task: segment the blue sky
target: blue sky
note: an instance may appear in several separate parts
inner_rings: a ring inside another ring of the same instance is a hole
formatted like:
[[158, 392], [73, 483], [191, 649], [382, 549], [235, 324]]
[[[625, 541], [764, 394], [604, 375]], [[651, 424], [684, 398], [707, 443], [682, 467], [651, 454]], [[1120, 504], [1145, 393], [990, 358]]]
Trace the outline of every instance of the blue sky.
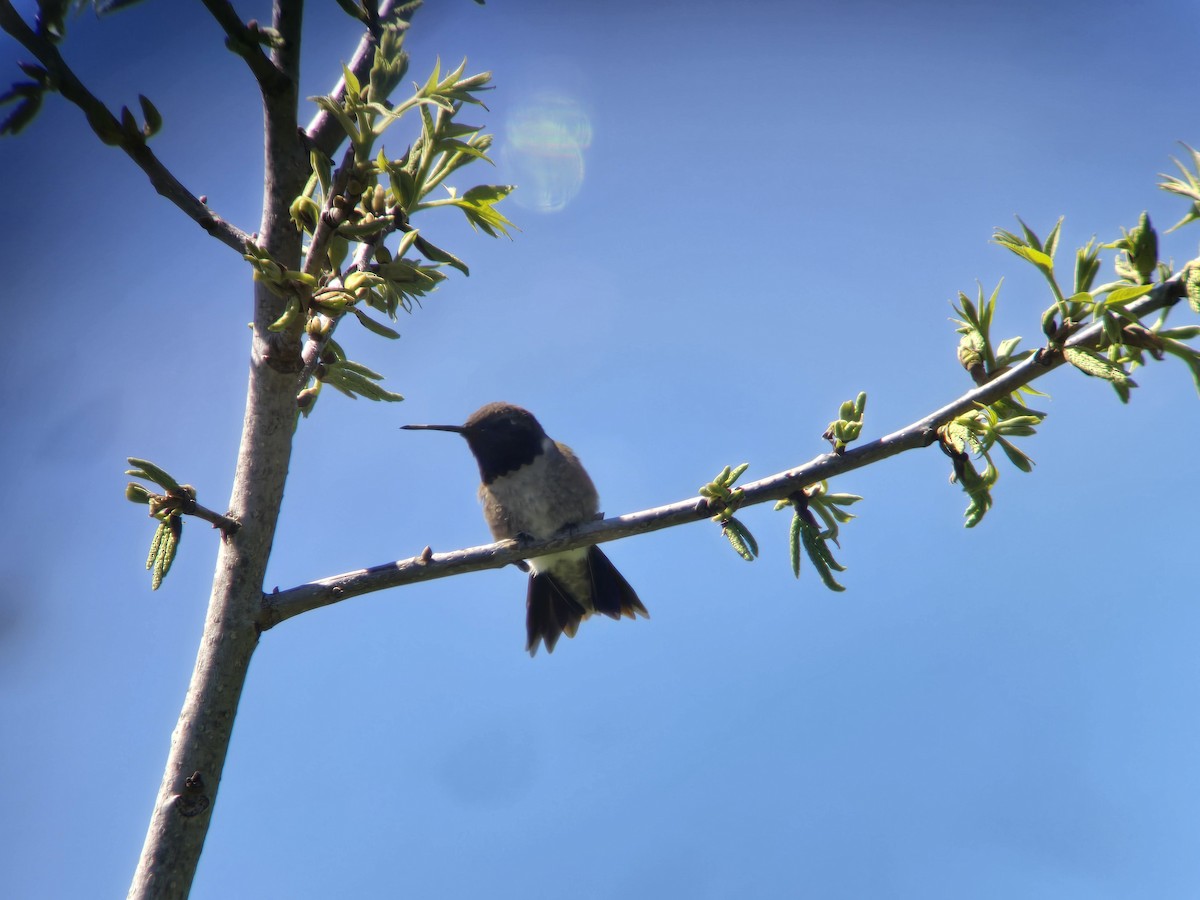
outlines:
[[[843, 595], [788, 570], [786, 513], [746, 511], [763, 556], [747, 565], [707, 523], [622, 541], [605, 548], [651, 610], [650, 621], [590, 622], [551, 656], [523, 653], [523, 575], [509, 568], [367, 596], [292, 620], [265, 635], [251, 671], [194, 897], [665, 897], [1114, 898], [1200, 895], [1200, 660], [1195, 568], [1199, 403], [1186, 370], [1171, 361], [1145, 370], [1127, 408], [1100, 382], [1061, 370], [1043, 381], [1049, 420], [1025, 447], [1038, 463], [1031, 476], [1004, 467], [992, 512], [971, 532], [960, 525], [966, 501], [937, 450], [907, 454], [833, 483], [865, 498], [842, 535]], [[1093, 234], [1110, 241], [1144, 209], [1165, 229], [1184, 206], [1153, 187], [1181, 140], [1197, 145], [1198, 17], [1189, 3], [645, 3], [441, 2], [418, 13], [409, 41], [414, 79], [440, 59], [496, 73], [485, 121], [497, 133], [497, 168], [459, 179], [551, 185], [511, 204], [515, 240], [478, 237], [453, 216], [428, 216], [423, 233], [471, 263], [400, 325], [400, 342], [338, 333], [408, 401], [391, 407], [327, 396], [300, 430], [268, 585], [281, 587], [387, 560], [486, 542], [470, 454], [456, 437], [400, 432], [404, 422], [456, 422], [490, 399], [525, 404], [587, 464], [610, 515], [684, 499], [726, 465], [749, 460], [752, 479], [823, 453], [820, 434], [843, 400], [867, 390], [867, 437], [891, 432], [965, 391], [948, 300], [1004, 277], [997, 331], [1035, 340], [1046, 297], [1035, 273], [987, 239], [1017, 213], [1042, 234], [1064, 213], [1062, 261]], [[75, 110], [54, 99], [26, 135], [1, 142], [6, 276], [0, 588], [0, 894], [47, 898], [120, 895], [133, 871], [200, 635], [216, 541], [190, 522], [177, 566], [156, 595], [142, 566], [153, 524], [122, 498], [126, 455], [146, 456], [199, 488], [201, 503], [225, 507], [242, 416], [250, 297], [246, 264], [161, 201], [120, 153], [97, 145]], [[256, 230], [261, 189], [260, 117], [251, 80], [200, 7], [156, 1], [99, 22], [87, 14], [74, 23], [65, 54], [95, 91], [115, 108], [149, 94], [167, 121], [154, 146], [187, 185], [245, 231]], [[335, 4], [310, 3], [303, 94], [328, 91], [356, 37]], [[1196, 253], [1194, 230], [1163, 238], [1163, 253], [1181, 262]], [[2, 72], [27, 55], [0, 39]], [[539, 183], [550, 157], [571, 177]]]

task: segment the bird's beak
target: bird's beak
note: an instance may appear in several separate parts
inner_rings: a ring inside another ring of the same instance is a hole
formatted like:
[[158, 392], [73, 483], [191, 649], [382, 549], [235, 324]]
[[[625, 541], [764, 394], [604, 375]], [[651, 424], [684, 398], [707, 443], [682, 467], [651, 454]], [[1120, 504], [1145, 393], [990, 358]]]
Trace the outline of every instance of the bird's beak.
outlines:
[[409, 430], [436, 430], [464, 434], [466, 429], [462, 426], [454, 425], [409, 424], [401, 426], [402, 429]]

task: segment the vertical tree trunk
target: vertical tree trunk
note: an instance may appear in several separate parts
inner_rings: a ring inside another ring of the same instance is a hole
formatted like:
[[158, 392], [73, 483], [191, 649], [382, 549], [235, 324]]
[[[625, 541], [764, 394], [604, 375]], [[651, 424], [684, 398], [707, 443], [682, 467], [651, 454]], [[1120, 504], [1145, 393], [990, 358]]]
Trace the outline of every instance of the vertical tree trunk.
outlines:
[[251, 367], [249, 395], [230, 514], [243, 525], [235, 536], [222, 542], [203, 634], [192, 679], [171, 742], [169, 758], [129, 897], [143, 898], [182, 898], [188, 895], [208, 829], [246, 673], [258, 639], [257, 617], [261, 604], [263, 577], [271, 546], [289, 460], [295, 411], [295, 374], [276, 372], [263, 362], [261, 342], [256, 338], [256, 358]]
[[[188, 896], [210, 822], [239, 702], [258, 637], [264, 574], [270, 554], [288, 470], [296, 415], [297, 378], [301, 368], [299, 335], [273, 334], [267, 327], [283, 313], [283, 301], [260, 284], [254, 286], [254, 323], [247, 403], [229, 514], [242, 525], [238, 533], [221, 542], [206, 620], [194, 672], [172, 740], [166, 768], [129, 896], [133, 898], [182, 898]], [[274, 0], [273, 23], [283, 40], [270, 59], [288, 78], [272, 86], [263, 85], [264, 121], [264, 206], [258, 244], [286, 268], [300, 268], [301, 238], [289, 216], [290, 203], [301, 191], [309, 172], [307, 154], [298, 137], [297, 108], [302, 0]]]

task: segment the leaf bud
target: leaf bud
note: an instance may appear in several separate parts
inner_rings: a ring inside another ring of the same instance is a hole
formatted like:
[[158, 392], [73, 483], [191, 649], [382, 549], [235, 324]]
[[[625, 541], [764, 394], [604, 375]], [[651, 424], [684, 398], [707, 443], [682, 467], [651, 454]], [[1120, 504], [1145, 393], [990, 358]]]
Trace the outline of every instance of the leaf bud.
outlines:
[[1148, 283], [1157, 266], [1158, 258], [1158, 250], [1157, 235], [1151, 224], [1147, 212], [1142, 212], [1137, 225], [1129, 234], [1129, 262], [1139, 275], [1142, 283]]
[[297, 407], [301, 410], [305, 410], [310, 409], [317, 397], [319, 391], [317, 387], [312, 387], [301, 390], [297, 396]]
[[143, 486], [133, 482], [127, 484], [125, 492], [126, 499], [136, 503], [149, 504], [152, 493]]

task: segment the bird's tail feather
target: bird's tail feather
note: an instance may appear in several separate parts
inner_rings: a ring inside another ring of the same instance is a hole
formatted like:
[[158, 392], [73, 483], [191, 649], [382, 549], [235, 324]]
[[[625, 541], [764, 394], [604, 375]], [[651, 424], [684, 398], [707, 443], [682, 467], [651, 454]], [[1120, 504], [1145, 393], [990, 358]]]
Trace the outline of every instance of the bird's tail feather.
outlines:
[[649, 614], [632, 587], [597, 546], [591, 546], [586, 557], [591, 590], [590, 603], [580, 602], [548, 571], [536, 573], [530, 577], [527, 598], [527, 650], [531, 656], [536, 654], [539, 643], [544, 643], [548, 652], [552, 652], [560, 636], [574, 637], [581, 622], [594, 611], [614, 618], [642, 616], [648, 618]]
[[634, 590], [598, 546], [593, 545], [589, 549], [587, 558], [593, 591], [594, 610], [618, 620], [623, 616], [633, 619], [638, 615], [648, 618], [649, 614]]

